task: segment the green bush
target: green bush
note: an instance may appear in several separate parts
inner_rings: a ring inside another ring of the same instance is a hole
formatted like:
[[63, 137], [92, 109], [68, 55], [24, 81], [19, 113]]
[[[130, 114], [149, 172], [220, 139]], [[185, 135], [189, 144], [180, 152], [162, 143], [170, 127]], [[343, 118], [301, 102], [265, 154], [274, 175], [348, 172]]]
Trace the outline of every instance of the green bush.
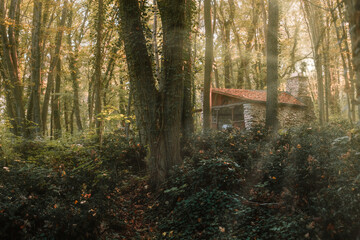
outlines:
[[0, 171], [0, 228], [1, 236], [6, 239], [97, 239], [106, 232], [117, 231], [125, 228], [125, 224], [118, 208], [115, 198], [120, 180], [126, 178], [125, 174], [115, 178], [117, 172], [108, 161], [113, 156], [120, 152], [126, 155], [114, 159], [120, 166], [126, 166], [132, 160], [126, 157], [136, 156], [139, 161], [144, 152], [140, 146], [131, 144], [123, 139], [118, 139], [117, 145], [104, 144], [104, 151], [89, 142], [78, 144], [68, 144], [55, 141], [24, 141], [15, 146], [13, 151], [18, 152], [18, 157], [12, 161], [6, 166], [2, 163]]
[[161, 236], [169, 239], [320, 239], [355, 239], [360, 233], [360, 131], [337, 124], [333, 124], [325, 127], [307, 126], [279, 131], [278, 136], [270, 135], [263, 129], [257, 127], [251, 131], [243, 132], [234, 129], [221, 132], [209, 132], [195, 137], [191, 142], [184, 145], [184, 154], [188, 159], [183, 166], [179, 168], [165, 185], [153, 210], [149, 213], [151, 217], [158, 217]]

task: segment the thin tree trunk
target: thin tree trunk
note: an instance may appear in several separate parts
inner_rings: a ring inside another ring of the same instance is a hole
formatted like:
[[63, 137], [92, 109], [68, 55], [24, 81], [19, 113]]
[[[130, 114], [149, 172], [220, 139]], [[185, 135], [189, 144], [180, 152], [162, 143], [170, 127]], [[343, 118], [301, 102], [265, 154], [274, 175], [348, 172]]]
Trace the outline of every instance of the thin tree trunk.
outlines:
[[48, 111], [50, 99], [50, 95], [53, 91], [54, 85], [54, 78], [56, 71], [57, 62], [59, 61], [63, 34], [65, 23], [67, 11], [67, 1], [64, 2], [64, 7], [62, 11], [61, 19], [59, 23], [55, 39], [55, 49], [53, 54], [52, 54], [48, 76], [48, 80], [44, 98], [43, 102], [42, 113], [42, 118], [43, 134], [45, 135], [47, 127], [47, 123]]
[[94, 98], [95, 94], [93, 93], [96, 92], [92, 89], [94, 89], [94, 76], [95, 78], [94, 74], [91, 78], [88, 78], [89, 83], [88, 92], [88, 107], [89, 123], [89, 127], [92, 128], [94, 127]]
[[160, 67], [159, 56], [157, 38], [157, 29], [158, 25], [157, 8], [157, 0], [153, 0], [154, 17], [153, 30], [153, 49], [154, 53], [155, 69], [155, 74], [156, 72], [155, 78], [160, 78]]
[[103, 105], [106, 106], [107, 104], [107, 94], [108, 88], [110, 84], [113, 77], [113, 74], [115, 66], [117, 53], [118, 52], [121, 42], [120, 40], [115, 46], [113, 46], [110, 52], [110, 58], [108, 62], [104, 77], [103, 78], [103, 83], [102, 85], [104, 86], [103, 93], [103, 97], [102, 95], [103, 101]]
[[224, 70], [225, 84], [225, 88], [231, 88], [232, 86], [232, 73], [231, 75], [232, 63], [230, 49], [230, 21], [228, 20], [227, 19], [224, 23], [224, 48], [225, 52], [224, 63]]
[[322, 69], [323, 65], [321, 59], [320, 47], [323, 41], [324, 28], [322, 16], [319, 9], [307, 1], [303, 0], [303, 9], [307, 20], [307, 24], [312, 45], [314, 59], [317, 76], [318, 90], [318, 95], [319, 117], [319, 121], [320, 125], [323, 125], [325, 119], [324, 110], [324, 87]]
[[61, 60], [59, 59], [57, 63], [56, 72], [55, 88], [52, 106], [53, 116], [53, 133], [54, 139], [56, 139], [60, 138], [62, 134], [61, 131], [61, 123], [60, 104], [60, 98], [61, 78], [61, 74], [62, 76], [61, 69]]
[[[198, 16], [196, 29], [194, 39], [194, 52], [193, 61], [196, 62], [197, 62], [197, 57], [198, 59], [197, 52], [197, 44], [198, 34], [200, 26], [201, 10], [201, 4], [202, 0], [199, 0], [198, 5]], [[193, 106], [196, 106], [196, 88], [195, 77], [193, 77], [192, 86], [193, 92], [192, 90], [193, 97], [192, 95]]]
[[66, 92], [63, 102], [63, 109], [64, 117], [65, 129], [66, 133], [69, 133], [69, 109], [71, 109], [69, 102], [69, 100], [67, 96], [67, 94]]
[[[132, 95], [133, 95], [132, 90], [132, 88], [130, 88], [128, 99], [128, 103], [126, 109], [126, 120], [130, 119], [131, 111]], [[127, 139], [129, 138], [130, 128], [130, 123], [131, 122], [127, 121], [125, 123], [125, 132]]]
[[101, 100], [102, 88], [102, 79], [101, 74], [102, 60], [102, 44], [103, 32], [104, 10], [104, 5], [103, 0], [98, 0], [97, 31], [96, 29], [97, 34], [95, 52], [95, 67], [94, 78], [95, 82], [94, 86], [95, 94], [95, 119], [96, 131], [99, 143], [102, 144], [103, 125], [103, 121], [101, 116], [102, 108]]
[[[351, 89], [349, 80], [348, 69], [348, 64], [347, 66], [344, 50], [342, 46], [343, 42], [342, 37], [340, 33], [339, 28], [337, 24], [337, 15], [335, 15], [335, 10], [337, 9], [333, 9], [331, 13], [332, 20], [335, 27], [337, 40], [341, 59], [343, 67], [343, 75], [345, 82], [345, 91], [347, 100], [348, 112], [348, 117], [351, 123], [353, 121], [353, 117], [351, 113], [352, 108], [351, 103]], [[330, 0], [327, 1], [328, 6], [332, 9], [333, 7], [333, 6]]]
[[331, 36], [327, 36], [326, 46], [324, 48], [324, 56], [323, 54], [324, 59], [324, 63], [325, 79], [325, 121], [328, 122], [329, 120], [329, 102], [330, 96], [329, 98], [330, 92], [330, 82], [331, 80], [330, 69], [329, 50], [330, 52], [329, 46], [330, 42], [329, 41], [329, 37]]
[[31, 115], [27, 118], [32, 120], [34, 125], [32, 129], [33, 133], [38, 136], [41, 134], [41, 130], [42, 128], [41, 123], [40, 100], [40, 96], [41, 88], [40, 90], [41, 72], [41, 26], [42, 6], [42, 2], [38, 0], [34, 1], [33, 22], [32, 44], [31, 61], [31, 66], [32, 74], [31, 72], [32, 87], [32, 91], [30, 95], [31, 100], [30, 101], [28, 114]]
[[192, 97], [192, 84], [193, 80], [192, 65], [192, 50], [191, 31], [192, 25], [191, 21], [192, 17], [192, 1], [186, 1], [186, 29], [186, 33], [184, 47], [184, 81], [183, 102], [182, 125], [182, 135], [185, 141], [189, 139], [194, 130], [193, 112]]
[[[69, 55], [69, 63], [70, 73], [72, 81], [73, 93], [73, 103], [74, 113], [76, 121], [78, 131], [82, 131], [83, 129], [81, 118], [80, 108], [79, 95], [79, 68], [78, 63], [79, 49], [79, 45], [81, 44], [83, 37], [86, 20], [87, 22], [89, 8], [85, 11], [85, 16], [81, 26], [78, 34], [73, 33], [73, 41], [71, 33], [68, 34], [67, 39], [68, 44], [71, 49], [71, 53]], [[70, 10], [69, 14], [67, 28], [71, 29], [73, 22], [73, 10]], [[71, 43], [74, 42], [74, 44]]]
[[204, 10], [205, 32], [206, 41], [205, 52], [205, 59], [204, 82], [203, 105], [203, 129], [206, 130], [210, 128], [211, 120], [210, 96], [211, 92], [210, 93], [211, 81], [212, 64], [213, 56], [213, 33], [211, 25], [211, 0], [204, 0]]

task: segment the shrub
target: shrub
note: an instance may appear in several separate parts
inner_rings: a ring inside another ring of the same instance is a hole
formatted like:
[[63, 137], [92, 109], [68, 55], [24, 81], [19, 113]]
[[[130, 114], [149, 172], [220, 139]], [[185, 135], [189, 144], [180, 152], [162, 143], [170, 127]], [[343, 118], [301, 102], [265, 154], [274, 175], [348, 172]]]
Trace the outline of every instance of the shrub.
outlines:
[[113, 231], [113, 229], [122, 229], [125, 225], [117, 208], [114, 196], [117, 191], [118, 179], [113, 178], [112, 168], [103, 163], [98, 149], [91, 145], [87, 146], [83, 144], [65, 144], [53, 141], [25, 141], [14, 147], [19, 153], [19, 158], [0, 168], [0, 231], [3, 238], [10, 239], [36, 239], [40, 238], [57, 239], [97, 239], [105, 232]]
[[354, 239], [360, 235], [360, 188], [358, 187], [360, 179], [360, 130], [350, 129], [336, 123], [325, 127], [307, 126], [283, 130], [271, 141], [267, 132], [259, 127], [248, 132], [229, 130], [221, 132], [210, 132], [198, 136], [190, 143], [185, 144], [184, 154], [188, 158], [183, 166], [179, 168], [165, 185], [150, 215], [159, 221], [159, 229], [164, 238], [173, 239], [320, 239]]

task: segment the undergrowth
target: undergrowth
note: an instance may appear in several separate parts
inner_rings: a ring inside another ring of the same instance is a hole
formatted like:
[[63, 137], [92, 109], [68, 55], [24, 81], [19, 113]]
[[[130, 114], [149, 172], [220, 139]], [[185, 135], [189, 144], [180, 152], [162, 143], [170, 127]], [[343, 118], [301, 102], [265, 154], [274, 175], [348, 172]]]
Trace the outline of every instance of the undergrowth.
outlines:
[[128, 139], [119, 132], [106, 135], [101, 148], [89, 138], [70, 143], [66, 141], [47, 141], [39, 140], [27, 141], [9, 136], [0, 136], [0, 232], [3, 239], [356, 239], [360, 233], [360, 130], [337, 123], [323, 127], [309, 126], [280, 130], [276, 136], [268, 134], [262, 127], [256, 127], [250, 131], [241, 131], [234, 129], [218, 132], [211, 131], [196, 135], [183, 144], [183, 164], [174, 168], [173, 173], [158, 191], [149, 189], [145, 158], [146, 152], [136, 139]]

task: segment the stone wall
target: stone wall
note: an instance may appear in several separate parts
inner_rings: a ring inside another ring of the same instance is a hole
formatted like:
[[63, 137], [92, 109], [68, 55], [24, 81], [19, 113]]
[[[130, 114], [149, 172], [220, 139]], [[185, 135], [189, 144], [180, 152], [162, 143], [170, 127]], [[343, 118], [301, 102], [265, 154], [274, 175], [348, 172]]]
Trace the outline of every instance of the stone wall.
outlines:
[[[278, 119], [279, 117], [280, 124], [282, 128], [285, 128], [302, 124], [310, 123], [314, 118], [308, 114], [307, 108], [303, 108], [290, 106], [279, 106]], [[266, 105], [264, 104], [253, 103], [244, 104], [244, 120], [246, 129], [250, 129], [254, 126], [259, 125], [265, 125], [266, 111]]]
[[281, 127], [285, 128], [302, 124], [304, 124], [308, 123], [314, 119], [308, 115], [307, 112], [308, 114], [307, 108], [303, 108], [290, 106], [280, 106], [279, 109], [278, 116], [280, 123]]
[[250, 129], [254, 126], [259, 125], [264, 125], [265, 123], [266, 109], [264, 104], [252, 103], [248, 103], [243, 105], [244, 107], [244, 119], [245, 127], [246, 129]]

